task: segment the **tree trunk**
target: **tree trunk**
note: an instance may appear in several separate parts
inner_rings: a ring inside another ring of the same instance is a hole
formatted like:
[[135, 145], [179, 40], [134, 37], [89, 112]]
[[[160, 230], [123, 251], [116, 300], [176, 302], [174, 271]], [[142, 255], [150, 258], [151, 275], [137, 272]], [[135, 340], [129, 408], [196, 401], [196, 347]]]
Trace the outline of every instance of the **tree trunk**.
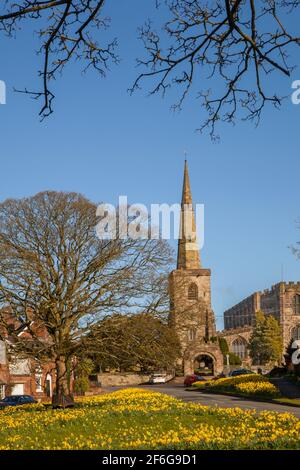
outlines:
[[52, 402], [53, 406], [58, 407], [64, 407], [73, 406], [74, 402], [73, 396], [70, 393], [68, 385], [66, 358], [64, 355], [59, 355], [56, 359], [55, 364], [56, 362], [56, 385], [55, 392], [53, 395]]

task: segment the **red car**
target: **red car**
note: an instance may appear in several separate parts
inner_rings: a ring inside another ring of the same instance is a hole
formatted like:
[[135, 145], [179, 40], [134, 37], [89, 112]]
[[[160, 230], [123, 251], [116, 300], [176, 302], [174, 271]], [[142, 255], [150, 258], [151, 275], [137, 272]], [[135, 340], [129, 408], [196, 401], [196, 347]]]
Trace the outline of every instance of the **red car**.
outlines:
[[201, 376], [195, 374], [191, 374], [186, 376], [184, 382], [184, 386], [188, 387], [192, 385], [194, 383], [200, 381], [204, 381], [205, 379]]

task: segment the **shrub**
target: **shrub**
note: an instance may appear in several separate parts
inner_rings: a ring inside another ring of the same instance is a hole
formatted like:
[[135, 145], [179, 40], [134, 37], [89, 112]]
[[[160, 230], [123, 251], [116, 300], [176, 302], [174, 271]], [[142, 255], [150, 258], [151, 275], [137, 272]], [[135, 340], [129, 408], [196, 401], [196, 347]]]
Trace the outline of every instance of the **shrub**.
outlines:
[[74, 387], [76, 393], [80, 395], [83, 394], [89, 390], [89, 381], [87, 377], [86, 377], [83, 376], [76, 379]]
[[274, 367], [269, 373], [268, 375], [271, 377], [280, 377], [286, 374], [287, 372], [287, 371], [286, 367]]
[[237, 355], [231, 352], [229, 354], [229, 361], [230, 365], [241, 365], [242, 363], [242, 362], [241, 358]]
[[233, 353], [229, 351], [229, 347], [226, 338], [221, 337], [220, 336], [218, 340], [219, 342], [219, 346], [223, 355], [223, 362], [225, 366], [227, 363], [227, 357], [225, 356], [229, 355], [229, 364], [232, 365], [241, 365], [242, 363], [240, 357]]

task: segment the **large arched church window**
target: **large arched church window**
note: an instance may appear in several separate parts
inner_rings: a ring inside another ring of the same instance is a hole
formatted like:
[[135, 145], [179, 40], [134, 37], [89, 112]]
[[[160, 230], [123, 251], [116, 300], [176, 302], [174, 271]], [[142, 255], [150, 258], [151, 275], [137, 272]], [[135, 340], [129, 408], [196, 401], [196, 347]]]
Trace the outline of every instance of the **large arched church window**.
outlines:
[[232, 344], [232, 352], [238, 356], [242, 359], [243, 359], [246, 357], [247, 353], [247, 344], [245, 340], [243, 338], [239, 337], [235, 339]]
[[194, 283], [193, 283], [189, 285], [188, 292], [188, 299], [191, 300], [197, 300], [198, 298], [198, 288], [196, 284]]
[[293, 341], [298, 340], [300, 340], [300, 325], [299, 325], [292, 328], [291, 333], [291, 338]]

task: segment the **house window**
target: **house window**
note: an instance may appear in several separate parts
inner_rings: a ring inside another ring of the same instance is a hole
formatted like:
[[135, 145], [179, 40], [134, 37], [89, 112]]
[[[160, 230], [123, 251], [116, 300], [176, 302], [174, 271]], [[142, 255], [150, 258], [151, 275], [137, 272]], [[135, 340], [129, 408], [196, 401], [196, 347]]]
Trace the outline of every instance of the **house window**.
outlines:
[[192, 329], [189, 329], [188, 333], [188, 337], [189, 341], [194, 341], [196, 338], [196, 332], [194, 328], [190, 328]]
[[51, 374], [48, 373], [46, 377], [45, 386], [45, 390], [47, 397], [52, 397], [52, 378]]
[[5, 397], [5, 386], [4, 384], [0, 384], [0, 399], [6, 398]]
[[195, 283], [191, 283], [188, 289], [188, 299], [191, 300], [197, 300], [198, 298], [198, 288], [196, 284]]
[[291, 330], [291, 337], [293, 341], [298, 340], [300, 340], [300, 325], [299, 325], [295, 327]]
[[11, 395], [23, 395], [24, 393], [24, 383], [17, 383], [13, 385], [11, 389]]
[[300, 296], [298, 293], [296, 296], [295, 294], [294, 301], [294, 312], [296, 315], [300, 315]]
[[36, 388], [36, 392], [43, 392], [42, 376], [42, 372], [41, 369], [38, 369], [36, 374], [35, 375]]
[[247, 353], [247, 346], [246, 342], [243, 338], [239, 337], [240, 338], [235, 339], [232, 344], [232, 352], [238, 356], [241, 358], [239, 359], [243, 359], [246, 357]]

